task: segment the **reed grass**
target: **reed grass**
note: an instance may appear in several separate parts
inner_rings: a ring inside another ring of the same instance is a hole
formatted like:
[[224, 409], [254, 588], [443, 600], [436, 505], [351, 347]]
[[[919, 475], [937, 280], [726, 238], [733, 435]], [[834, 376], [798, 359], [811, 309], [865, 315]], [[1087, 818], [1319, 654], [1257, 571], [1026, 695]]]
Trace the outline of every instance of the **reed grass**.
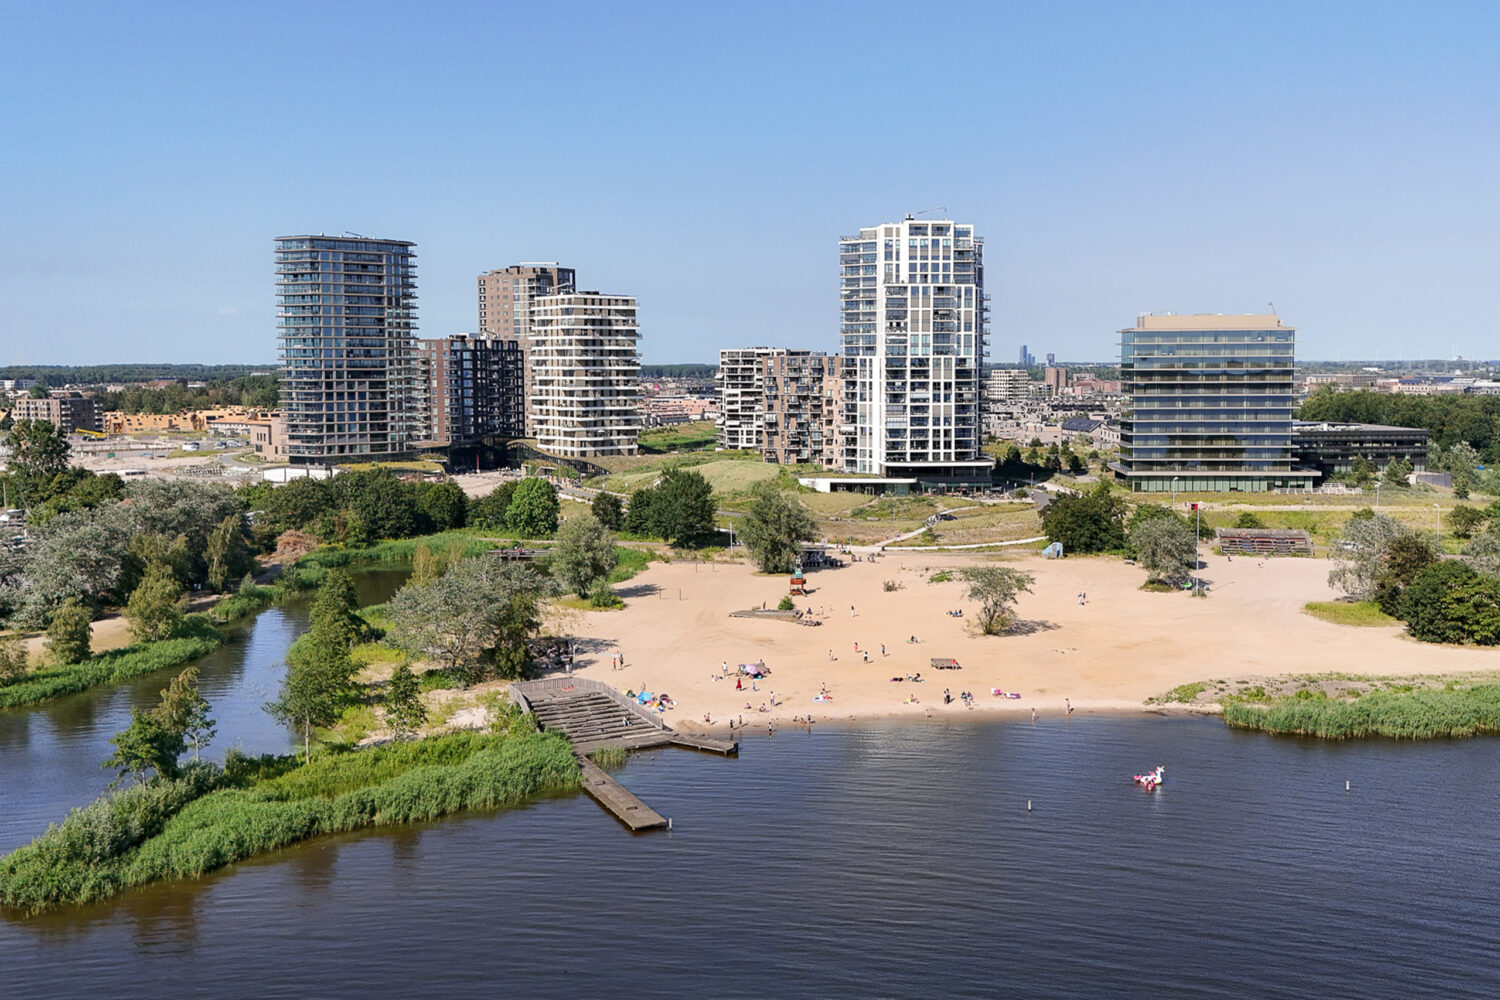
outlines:
[[569, 745], [560, 735], [519, 732], [504, 734], [457, 733], [373, 749], [331, 755], [291, 770], [291, 757], [232, 762], [224, 770], [208, 764], [192, 765], [178, 782], [155, 781], [106, 796], [72, 814], [31, 843], [0, 859], [0, 904], [32, 914], [61, 905], [102, 900], [130, 888], [165, 879], [195, 877], [258, 854], [323, 834], [433, 819], [459, 811], [510, 805], [545, 791], [577, 787], [579, 770]]
[[23, 679], [0, 688], [0, 710], [23, 706], [80, 692], [93, 687], [116, 683], [179, 666], [204, 655], [222, 644], [224, 637], [201, 616], [191, 615], [184, 620], [184, 634], [170, 639], [132, 645], [98, 654], [79, 664], [41, 668], [28, 674]]
[[1372, 737], [1400, 739], [1462, 738], [1483, 734], [1500, 734], [1500, 684], [1485, 684], [1463, 687], [1451, 684], [1443, 689], [1377, 690], [1348, 701], [1304, 690], [1262, 705], [1232, 699], [1224, 704], [1224, 719], [1231, 726], [1280, 734], [1310, 736], [1328, 739], [1350, 739]]

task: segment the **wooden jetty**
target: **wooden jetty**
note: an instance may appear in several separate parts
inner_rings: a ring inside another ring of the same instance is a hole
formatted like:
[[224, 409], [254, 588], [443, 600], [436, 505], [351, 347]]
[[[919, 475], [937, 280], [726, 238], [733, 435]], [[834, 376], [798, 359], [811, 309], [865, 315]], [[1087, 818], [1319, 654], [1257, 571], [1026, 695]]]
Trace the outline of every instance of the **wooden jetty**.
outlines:
[[633, 750], [672, 745], [729, 755], [738, 753], [738, 743], [676, 732], [612, 686], [583, 678], [557, 677], [539, 681], [519, 682], [511, 685], [510, 696], [523, 710], [532, 714], [542, 729], [559, 731], [569, 739], [583, 769], [583, 789], [633, 831], [669, 827], [667, 821], [592, 762], [587, 755], [608, 747]]

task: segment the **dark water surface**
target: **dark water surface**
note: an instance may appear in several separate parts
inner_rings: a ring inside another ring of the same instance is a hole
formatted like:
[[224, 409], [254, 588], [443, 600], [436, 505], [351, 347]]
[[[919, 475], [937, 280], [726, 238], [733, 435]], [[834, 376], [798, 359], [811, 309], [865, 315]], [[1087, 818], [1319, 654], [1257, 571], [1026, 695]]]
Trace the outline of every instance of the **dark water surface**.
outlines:
[[[632, 836], [582, 794], [411, 827], [320, 839], [192, 883], [153, 886], [106, 903], [0, 924], [1, 996], [198, 996], [811, 997], [1494, 997], [1500, 994], [1499, 741], [1328, 744], [1232, 732], [1215, 720], [1076, 716], [1071, 722], [879, 724], [749, 737], [737, 761], [672, 749], [633, 755], [619, 778], [675, 823], [673, 832]], [[137, 693], [115, 691], [86, 709], [0, 715], [4, 847], [22, 842], [96, 788], [78, 780], [101, 756], [88, 733], [109, 731]], [[258, 708], [279, 677], [258, 652], [301, 626], [285, 611], [257, 620], [238, 665], [224, 667], [225, 692]], [[1129, 775], [1165, 763], [1168, 784], [1153, 796], [1130, 785]], [[249, 751], [286, 746], [274, 725], [256, 735]]]

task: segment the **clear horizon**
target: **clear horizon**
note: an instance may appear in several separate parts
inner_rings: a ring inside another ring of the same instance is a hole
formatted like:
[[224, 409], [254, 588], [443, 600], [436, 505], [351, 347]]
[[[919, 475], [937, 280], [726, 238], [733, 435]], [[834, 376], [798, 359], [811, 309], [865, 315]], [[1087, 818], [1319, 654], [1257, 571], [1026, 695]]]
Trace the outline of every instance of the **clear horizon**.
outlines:
[[1039, 357], [1110, 362], [1116, 334], [1141, 312], [1277, 312], [1298, 330], [1298, 356], [1309, 361], [1483, 358], [1490, 349], [1488, 289], [1500, 264], [1500, 78], [1493, 55], [1500, 7], [1477, 3], [1075, 5], [1063, 8], [951, 3], [926, 32], [904, 4], [767, 4], [748, 9], [670, 3], [638, 8], [560, 2], [542, 23], [525, 8], [474, 3], [294, 5], [276, 2], [246, 7], [21, 3], [7, 9], [7, 63], [0, 73], [9, 155], [0, 160], [0, 209], [7, 221], [0, 303], [0, 364], [272, 363], [276, 355], [272, 239], [289, 232], [347, 230], [417, 243], [421, 337], [474, 330], [476, 275], [521, 260], [556, 260], [578, 269], [580, 285], [638, 296], [645, 363], [713, 363], [718, 348], [759, 344], [837, 349], [837, 237], [921, 209], [972, 224], [986, 240], [992, 363], [1013, 363], [1021, 342]]

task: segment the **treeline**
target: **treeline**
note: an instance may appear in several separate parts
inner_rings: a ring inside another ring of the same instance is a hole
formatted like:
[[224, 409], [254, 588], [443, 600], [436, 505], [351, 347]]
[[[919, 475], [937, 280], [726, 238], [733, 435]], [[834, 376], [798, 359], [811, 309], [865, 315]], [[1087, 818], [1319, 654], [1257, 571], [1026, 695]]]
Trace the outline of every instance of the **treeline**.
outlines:
[[407, 482], [383, 468], [346, 472], [329, 479], [295, 479], [280, 487], [264, 481], [242, 488], [237, 495], [251, 513], [253, 539], [259, 549], [270, 549], [281, 532], [295, 530], [315, 535], [324, 541], [362, 547], [383, 539], [403, 539], [464, 527], [468, 522], [468, 501], [461, 487], [452, 482]]
[[676, 378], [713, 378], [718, 366], [710, 364], [667, 364], [641, 365], [641, 377], [645, 379]]
[[1433, 444], [1446, 449], [1465, 442], [1472, 446], [1486, 464], [1500, 461], [1500, 396], [1453, 394], [1427, 396], [1402, 393], [1383, 393], [1366, 390], [1344, 391], [1324, 387], [1311, 394], [1299, 410], [1297, 419], [1314, 421], [1356, 422], [1428, 429]]
[[180, 379], [188, 381], [226, 381], [276, 369], [273, 363], [257, 365], [233, 364], [222, 365], [143, 363], [127, 364], [73, 366], [65, 365], [14, 365], [0, 367], [0, 379], [35, 379], [51, 387], [143, 381], [158, 379]]
[[188, 388], [186, 384], [177, 383], [161, 388], [142, 386], [129, 386], [119, 392], [105, 392], [97, 395], [104, 410], [132, 414], [170, 414], [185, 410], [205, 409], [224, 406], [243, 406], [258, 409], [274, 409], [279, 401], [279, 376], [274, 375], [250, 375], [224, 380], [215, 380], [202, 387]]

